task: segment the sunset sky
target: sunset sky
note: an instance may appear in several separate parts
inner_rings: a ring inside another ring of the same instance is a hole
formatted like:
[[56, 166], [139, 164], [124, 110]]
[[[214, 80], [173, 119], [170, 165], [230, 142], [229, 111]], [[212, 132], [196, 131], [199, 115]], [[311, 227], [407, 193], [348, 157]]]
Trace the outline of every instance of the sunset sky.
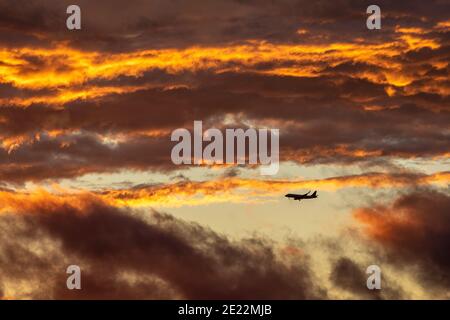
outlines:
[[[450, 2], [446, 0], [375, 1], [245, 0], [70, 0], [0, 0], [0, 298], [15, 299], [450, 299]], [[257, 165], [173, 165], [171, 132], [178, 128], [192, 129], [195, 120], [203, 121], [203, 128], [277, 128], [280, 133], [280, 171], [274, 176], [262, 176]], [[66, 289], [66, 267], [77, 264], [82, 270], [82, 290]], [[366, 267], [377, 264], [382, 270], [382, 290], [367, 290]], [[382, 13], [381, 30], [366, 29], [366, 7], [377, 3]], [[66, 29], [67, 7], [75, 3], [81, 8], [81, 30]], [[303, 193], [316, 189], [320, 198], [299, 202], [284, 198], [285, 193]]]

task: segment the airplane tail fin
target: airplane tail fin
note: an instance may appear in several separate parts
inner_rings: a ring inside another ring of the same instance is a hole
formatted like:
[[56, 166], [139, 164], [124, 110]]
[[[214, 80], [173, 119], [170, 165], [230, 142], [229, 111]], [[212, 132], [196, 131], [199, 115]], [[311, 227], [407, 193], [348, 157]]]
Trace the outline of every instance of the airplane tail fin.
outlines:
[[313, 196], [317, 196], [317, 191], [313, 191], [315, 192], [311, 195]]

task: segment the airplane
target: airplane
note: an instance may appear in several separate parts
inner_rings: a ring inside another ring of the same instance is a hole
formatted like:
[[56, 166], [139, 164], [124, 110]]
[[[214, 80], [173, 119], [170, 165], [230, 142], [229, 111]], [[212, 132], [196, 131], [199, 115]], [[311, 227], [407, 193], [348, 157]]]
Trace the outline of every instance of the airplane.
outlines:
[[304, 199], [313, 199], [318, 197], [317, 195], [317, 191], [314, 191], [314, 193], [310, 195], [308, 194], [312, 191], [308, 191], [307, 193], [303, 194], [286, 194], [285, 197], [300, 201]]

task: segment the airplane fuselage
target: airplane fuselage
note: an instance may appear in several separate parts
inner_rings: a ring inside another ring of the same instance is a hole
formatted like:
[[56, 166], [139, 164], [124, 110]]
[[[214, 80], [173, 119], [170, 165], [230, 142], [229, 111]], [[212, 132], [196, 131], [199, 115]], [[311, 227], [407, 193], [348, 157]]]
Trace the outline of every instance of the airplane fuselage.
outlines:
[[319, 197], [317, 196], [317, 192], [316, 190], [313, 194], [309, 195], [309, 192], [305, 194], [286, 194], [285, 197], [300, 201], [302, 200], [309, 199], [313, 199]]

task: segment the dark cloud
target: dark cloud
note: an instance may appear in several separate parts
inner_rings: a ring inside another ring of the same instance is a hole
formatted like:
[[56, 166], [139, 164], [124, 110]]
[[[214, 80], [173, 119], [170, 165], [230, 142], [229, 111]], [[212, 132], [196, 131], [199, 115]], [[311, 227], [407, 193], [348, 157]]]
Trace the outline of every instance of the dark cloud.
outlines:
[[170, 145], [167, 138], [136, 137], [131, 141], [127, 141], [118, 145], [104, 143], [97, 137], [87, 134], [74, 136], [54, 138], [43, 135], [39, 140], [34, 142], [8, 154], [6, 150], [0, 151], [0, 179], [13, 183], [22, 183], [26, 181], [37, 181], [52, 178], [71, 178], [94, 172], [111, 172], [126, 168], [133, 170], [143, 170], [150, 168], [157, 170], [168, 170], [174, 166], [170, 159]]
[[391, 206], [376, 206], [355, 211], [355, 218], [366, 227], [365, 232], [368, 237], [381, 245], [382, 249], [379, 254], [383, 260], [397, 265], [406, 270], [414, 270], [419, 281], [427, 287], [441, 288], [447, 291], [450, 286], [450, 260], [448, 254], [450, 246], [450, 194], [425, 189], [402, 195]]
[[366, 283], [367, 276], [362, 268], [349, 258], [342, 257], [334, 264], [333, 269], [331, 273], [331, 281], [341, 288], [349, 292], [350, 293], [355, 294], [359, 297], [372, 298], [380, 299], [380, 290], [369, 290], [360, 284]]
[[[74, 3], [67, 0], [61, 1], [22, 0], [14, 1], [1, 0], [0, 4], [1, 20], [0, 28], [7, 30], [0, 39], [5, 44], [20, 45], [41, 42], [38, 36], [61, 40], [69, 40], [73, 46], [93, 50], [121, 51], [139, 48], [184, 47], [193, 43], [200, 44], [210, 44], [225, 43], [251, 39], [290, 42], [314, 41], [319, 43], [332, 39], [339, 41], [350, 38], [367, 37], [367, 31], [365, 27], [366, 9], [372, 3], [368, 1], [345, 0], [341, 1], [321, 1], [293, 0], [272, 1], [268, 0], [252, 1], [232, 1], [220, 0], [212, 2], [204, 0], [167, 1], [159, 0], [148, 1], [138, 0], [128, 3], [119, 0], [109, 1], [96, 1], [80, 0], [76, 3], [82, 8], [82, 32], [68, 32], [65, 27], [66, 11], [67, 6]], [[449, 5], [444, 1], [429, 1], [425, 4], [420, 0], [404, 2], [385, 0], [377, 3], [382, 9], [384, 19], [383, 26], [389, 33], [370, 35], [371, 40], [389, 36], [396, 25], [401, 23], [428, 26], [448, 18]], [[311, 30], [308, 34], [300, 37], [295, 32], [300, 28]]]
[[[169, 132], [180, 127], [191, 127], [193, 120], [203, 120], [208, 127], [221, 126], [226, 115], [234, 115], [236, 126], [246, 127], [249, 122], [281, 129], [281, 159], [311, 164], [318, 163], [350, 164], [355, 163], [388, 163], [391, 157], [404, 158], [445, 156], [449, 148], [449, 135], [445, 128], [450, 121], [448, 68], [445, 64], [449, 58], [448, 30], [436, 28], [436, 23], [445, 21], [448, 4], [444, 1], [411, 1], [404, 3], [388, 0], [377, 3], [383, 11], [383, 32], [368, 32], [365, 26], [366, 8], [371, 2], [346, 0], [334, 1], [224, 1], [135, 1], [125, 4], [121, 1], [78, 1], [82, 9], [83, 30], [69, 33], [65, 27], [65, 9], [70, 1], [0, 1], [0, 43], [13, 48], [27, 47], [32, 49], [20, 55], [21, 65], [13, 70], [23, 76], [47, 70], [53, 78], [71, 69], [70, 59], [34, 54], [32, 47], [54, 48], [64, 42], [71, 48], [100, 52], [104, 51], [132, 53], [142, 49], [166, 48], [173, 49], [219, 45], [225, 48], [251, 40], [262, 40], [271, 45], [337, 45], [324, 53], [297, 53], [302, 59], [284, 59], [280, 48], [280, 59], [266, 59], [257, 64], [242, 60], [223, 61], [218, 67], [190, 68], [175, 72], [155, 67], [133, 76], [120, 74], [104, 78], [99, 74], [80, 83], [76, 81], [68, 87], [50, 86], [43, 89], [20, 88], [8, 83], [0, 83], [0, 136], [5, 143], [0, 155], [0, 178], [11, 182], [36, 181], [49, 178], [71, 177], [89, 172], [110, 171], [122, 169], [171, 169]], [[88, 97], [55, 105], [37, 101], [26, 107], [14, 105], [14, 99], [45, 99], [93, 88], [104, 89], [109, 86], [121, 89], [127, 86], [147, 89], [92, 98]], [[97, 135], [119, 134], [129, 139], [111, 148], [102, 143]], [[290, 76], [273, 70], [286, 68], [301, 71], [312, 67], [318, 70], [310, 76]], [[388, 53], [380, 51], [380, 55], [364, 59], [370, 50], [365, 45], [387, 44]], [[398, 39], [406, 34], [398, 32], [397, 27], [412, 27], [412, 45]], [[49, 137], [45, 132], [54, 130], [78, 132], [71, 137]], [[139, 131], [166, 130], [158, 139], [141, 137]], [[355, 45], [354, 49], [339, 50], [340, 43]], [[431, 45], [415, 48], [415, 44], [433, 41]], [[62, 148], [60, 144], [68, 140], [69, 147]], [[104, 53], [100, 60], [109, 58], [109, 53]], [[12, 64], [5, 59], [1, 65]]]
[[[114, 94], [97, 101], [77, 101], [67, 104], [65, 108], [53, 108], [37, 103], [27, 108], [5, 107], [0, 108], [0, 133], [5, 137], [24, 137], [33, 143], [23, 143], [12, 151], [5, 149], [0, 153], [0, 164], [4, 164], [3, 179], [8, 180], [39, 179], [67, 177], [88, 172], [117, 170], [121, 168], [142, 169], [152, 168], [157, 169], [171, 169], [170, 150], [173, 144], [170, 140], [170, 132], [176, 128], [192, 126], [194, 120], [203, 120], [205, 129], [211, 127], [220, 127], [226, 113], [236, 115], [235, 127], [247, 127], [244, 120], [241, 124], [239, 119], [250, 119], [258, 122], [257, 126], [272, 123], [270, 127], [280, 128], [281, 159], [297, 161], [303, 163], [349, 163], [378, 160], [382, 157], [422, 157], [443, 155], [449, 148], [448, 131], [435, 129], [446, 126], [450, 119], [448, 98], [440, 95], [423, 93], [398, 97], [388, 97], [382, 86], [360, 79], [355, 79], [345, 76], [326, 76], [314, 78], [284, 77], [227, 73], [215, 76], [204, 74], [185, 76], [197, 86], [191, 89], [183, 88], [169, 90], [149, 89], [126, 94]], [[119, 134], [126, 138], [113, 148], [102, 143], [97, 135]], [[359, 99], [370, 99], [369, 105], [376, 105], [382, 109], [369, 111], [362, 108]], [[47, 137], [45, 131], [66, 130], [67, 134], [60, 137]], [[139, 132], [164, 130], [160, 137], [144, 137]], [[34, 138], [36, 134], [42, 135], [40, 141]], [[359, 151], [366, 152], [364, 157], [358, 156]], [[18, 167], [15, 173], [11, 163]], [[71, 131], [80, 132], [72, 136]]]
[[370, 291], [365, 285], [369, 275], [365, 272], [368, 265], [364, 265], [353, 260], [349, 257], [341, 256], [334, 263], [330, 275], [330, 279], [332, 283], [357, 299], [406, 299], [408, 296], [395, 281], [382, 271], [381, 275], [382, 281], [381, 280], [382, 286], [380, 290], [375, 289]]
[[[148, 214], [109, 206], [91, 195], [80, 196], [69, 201], [62, 198], [44, 197], [26, 203], [14, 202], [15, 210], [0, 217], [0, 278], [3, 282], [0, 287], [11, 289], [11, 283], [29, 283], [22, 295], [35, 298], [84, 299], [168, 299], [178, 298], [199, 299], [311, 299], [333, 297], [351, 297], [357, 299], [406, 299], [414, 295], [395, 275], [400, 272], [421, 283], [431, 295], [442, 296], [449, 287], [447, 250], [448, 244], [448, 214], [449, 197], [441, 193], [427, 191], [403, 195], [389, 207], [377, 207], [361, 209], [356, 213], [357, 220], [368, 227], [363, 236], [358, 233], [354, 234], [357, 245], [362, 245], [367, 255], [362, 261], [347, 256], [345, 240], [328, 238], [323, 242], [316, 239], [311, 244], [296, 240], [296, 248], [302, 247], [302, 255], [297, 249], [280, 251], [274, 243], [264, 238], [253, 238], [235, 241], [197, 224], [183, 221], [166, 214], [155, 212]], [[320, 249], [331, 263], [329, 279], [318, 279], [309, 260], [310, 251]], [[67, 275], [65, 271], [70, 263], [82, 267], [82, 291], [69, 291], [65, 286]], [[366, 287], [366, 267], [375, 263], [382, 268], [382, 289], [370, 291]], [[334, 294], [327, 293], [329, 286], [333, 287]], [[365, 242], [366, 235], [376, 242]]]
[[[325, 292], [314, 284], [307, 258], [286, 261], [277, 256], [276, 250], [268, 240], [255, 238], [236, 242], [197, 224], [184, 222], [165, 214], [153, 213], [144, 220], [133, 213], [107, 206], [93, 199], [79, 199], [83, 206], [81, 211], [75, 205], [44, 203], [25, 209], [28, 213], [17, 216], [7, 215], [0, 218], [3, 239], [0, 246], [0, 279], [32, 279], [39, 284], [38, 297], [91, 299], [96, 298], [154, 298], [227, 299], [303, 299], [325, 297]], [[65, 286], [65, 263], [79, 264], [82, 269], [82, 291], [68, 291]], [[40, 255], [31, 249], [45, 239], [54, 245], [47, 255]]]

